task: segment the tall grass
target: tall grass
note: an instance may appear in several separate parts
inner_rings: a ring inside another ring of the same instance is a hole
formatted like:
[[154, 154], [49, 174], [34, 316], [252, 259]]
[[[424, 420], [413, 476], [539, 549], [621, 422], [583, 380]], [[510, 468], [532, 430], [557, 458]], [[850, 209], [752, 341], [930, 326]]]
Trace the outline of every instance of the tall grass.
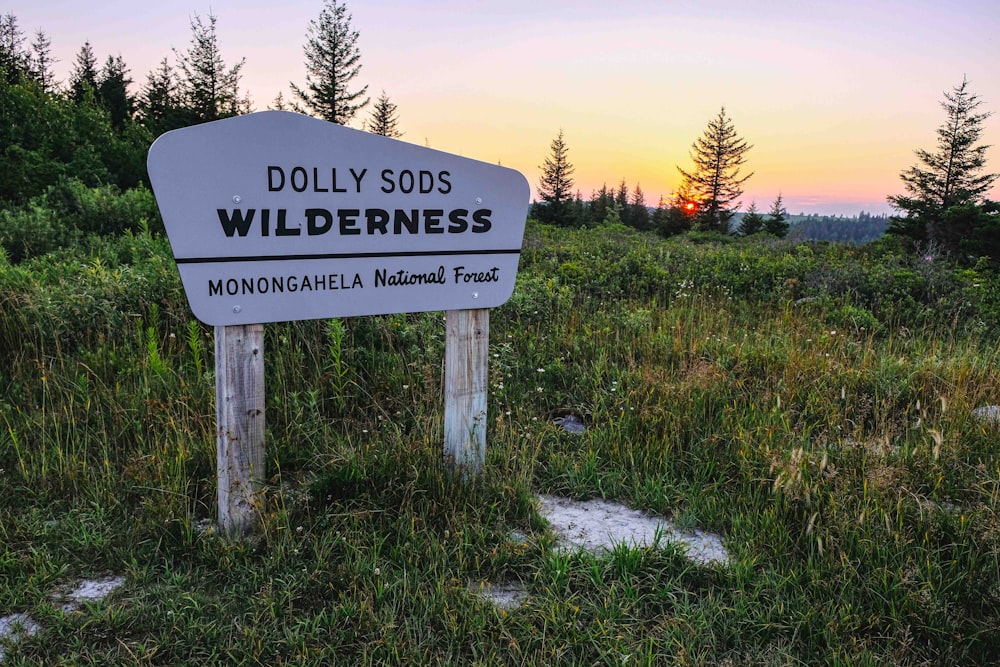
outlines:
[[[107, 241], [86, 254], [68, 251], [0, 267], [0, 611], [27, 611], [46, 629], [9, 650], [8, 664], [952, 664], [981, 664], [994, 660], [1000, 640], [999, 445], [997, 426], [970, 417], [975, 407], [1000, 403], [996, 333], [1000, 279], [985, 266], [966, 271], [899, 255], [889, 247], [856, 249], [820, 244], [689, 244], [611, 228], [580, 232], [529, 226], [517, 288], [492, 319], [487, 467], [482, 477], [466, 485], [452, 478], [441, 458], [443, 315], [431, 313], [268, 325], [265, 330], [268, 472], [259, 528], [253, 540], [232, 543], [203, 527], [214, 511], [214, 423], [211, 330], [190, 319], [164, 242], [144, 232]], [[670, 516], [682, 526], [723, 533], [732, 557], [727, 567], [695, 566], [677, 549], [618, 549], [605, 557], [559, 552], [532, 505], [535, 492], [611, 498]], [[126, 590], [77, 614], [63, 614], [50, 595], [72, 577], [124, 572]], [[497, 610], [471, 592], [484, 580], [523, 583], [529, 595], [517, 610]], [[552, 420], [570, 413], [587, 425], [581, 436], [563, 431]]]

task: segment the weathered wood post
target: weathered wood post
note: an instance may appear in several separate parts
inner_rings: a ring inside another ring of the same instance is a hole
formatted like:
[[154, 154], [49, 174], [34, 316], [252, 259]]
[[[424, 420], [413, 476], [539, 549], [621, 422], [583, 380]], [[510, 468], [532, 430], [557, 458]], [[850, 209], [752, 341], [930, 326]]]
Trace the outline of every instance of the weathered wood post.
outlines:
[[454, 470], [466, 478], [477, 475], [482, 471], [485, 463], [487, 415], [489, 323], [489, 309], [447, 310], [446, 317], [444, 445], [446, 458]]
[[249, 532], [254, 525], [259, 511], [258, 493], [265, 474], [265, 412], [263, 333], [263, 324], [215, 326], [217, 439], [218, 521], [220, 530], [225, 534], [236, 536]]

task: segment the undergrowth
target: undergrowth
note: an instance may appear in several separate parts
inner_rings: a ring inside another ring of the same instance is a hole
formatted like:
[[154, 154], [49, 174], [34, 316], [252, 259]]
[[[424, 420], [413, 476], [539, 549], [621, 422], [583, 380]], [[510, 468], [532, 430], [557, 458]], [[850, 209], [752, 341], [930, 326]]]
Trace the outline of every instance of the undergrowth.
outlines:
[[[257, 531], [241, 542], [214, 533], [215, 436], [213, 330], [191, 319], [165, 240], [145, 230], [16, 262], [0, 259], [0, 614], [26, 611], [44, 630], [5, 649], [9, 665], [58, 664], [985, 664], [995, 659], [1000, 642], [1000, 441], [997, 424], [972, 417], [974, 409], [1000, 403], [996, 334], [1000, 312], [1000, 278], [985, 265], [968, 269], [900, 254], [887, 244], [863, 247], [757, 241], [720, 244], [665, 240], [619, 228], [573, 231], [529, 225], [515, 294], [491, 316], [488, 449], [485, 473], [467, 484], [452, 478], [442, 458], [443, 312], [266, 325], [267, 471]], [[680, 526], [723, 534], [731, 558], [728, 566], [696, 566], [676, 547], [617, 550], [604, 556], [557, 551], [534, 505], [538, 492], [613, 499], [670, 517]], [[125, 574], [127, 585], [108, 599], [68, 614], [51, 597], [67, 581], [107, 573]], [[529, 595], [517, 609], [497, 609], [474, 594], [483, 581], [520, 583]], [[585, 423], [584, 434], [567, 433], [552, 422], [570, 413]]]

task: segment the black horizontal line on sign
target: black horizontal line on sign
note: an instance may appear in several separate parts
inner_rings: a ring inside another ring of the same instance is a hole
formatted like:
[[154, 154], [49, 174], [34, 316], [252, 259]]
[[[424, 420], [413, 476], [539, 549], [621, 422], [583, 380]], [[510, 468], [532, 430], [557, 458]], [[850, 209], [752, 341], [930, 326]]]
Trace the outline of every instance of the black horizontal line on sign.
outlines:
[[177, 264], [222, 263], [241, 262], [288, 261], [342, 259], [396, 258], [401, 257], [423, 257], [477, 255], [520, 254], [520, 248], [516, 249], [470, 250], [390, 252], [312, 254], [288, 255], [269, 256], [205, 257], [174, 258]]

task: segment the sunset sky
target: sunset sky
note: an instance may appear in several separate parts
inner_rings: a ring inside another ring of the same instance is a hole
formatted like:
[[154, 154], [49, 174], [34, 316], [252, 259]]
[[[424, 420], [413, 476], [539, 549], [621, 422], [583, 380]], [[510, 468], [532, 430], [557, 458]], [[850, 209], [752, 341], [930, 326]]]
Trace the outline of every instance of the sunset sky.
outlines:
[[[868, 0], [756, 2], [752, 0], [647, 1], [612, 0], [354, 0], [347, 3], [364, 64], [358, 80], [374, 99], [383, 89], [397, 105], [403, 140], [518, 169], [535, 188], [552, 139], [563, 129], [577, 188], [586, 199], [602, 184], [640, 184], [650, 206], [673, 192], [679, 181], [676, 166], [690, 167], [689, 148], [722, 106], [751, 145], [747, 167], [756, 173], [747, 183], [743, 203], [766, 210], [780, 191], [790, 213], [855, 214], [859, 211], [890, 212], [885, 195], [901, 192], [900, 172], [914, 163], [914, 148], [935, 149], [935, 129], [943, 122], [942, 95], [966, 78], [988, 111], [1000, 111], [1000, 10], [994, 0]], [[256, 110], [266, 109], [280, 91], [289, 98], [289, 81], [305, 85], [303, 46], [309, 21], [319, 16], [322, 0], [214, 0], [206, 4], [136, 2], [132, 0], [14, 0], [0, 6], [0, 13], [14, 13], [28, 43], [41, 28], [51, 40], [57, 78], [65, 82], [79, 48], [89, 39], [101, 64], [110, 55], [122, 55], [138, 88], [159, 61], [189, 47], [191, 16], [215, 13], [221, 52], [228, 66], [246, 57], [241, 88], [250, 92]], [[1000, 114], [986, 121], [985, 143], [1000, 144]], [[989, 152], [991, 170], [1000, 172], [1000, 145]], [[369, 109], [350, 125], [360, 127]]]

